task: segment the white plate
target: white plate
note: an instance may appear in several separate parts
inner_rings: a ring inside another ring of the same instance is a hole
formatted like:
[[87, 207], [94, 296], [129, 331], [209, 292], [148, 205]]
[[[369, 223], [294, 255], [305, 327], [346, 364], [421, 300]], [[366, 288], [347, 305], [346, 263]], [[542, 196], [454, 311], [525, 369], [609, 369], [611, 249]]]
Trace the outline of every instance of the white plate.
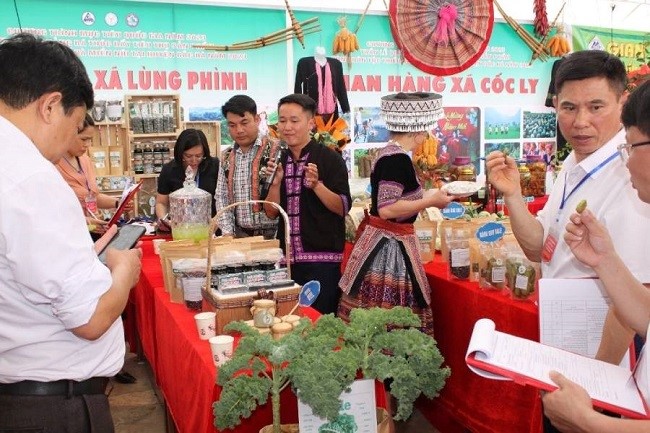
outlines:
[[442, 186], [441, 189], [445, 191], [451, 195], [458, 197], [468, 197], [475, 193], [479, 190], [481, 186], [476, 182], [466, 181], [455, 181]]

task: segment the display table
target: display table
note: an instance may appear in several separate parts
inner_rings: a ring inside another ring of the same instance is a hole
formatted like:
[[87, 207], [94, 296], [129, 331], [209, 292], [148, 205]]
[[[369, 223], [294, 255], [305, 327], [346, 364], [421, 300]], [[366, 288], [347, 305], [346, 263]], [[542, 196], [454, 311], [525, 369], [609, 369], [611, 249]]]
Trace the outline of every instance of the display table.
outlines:
[[481, 290], [476, 282], [448, 281], [446, 265], [437, 253], [434, 262], [424, 265], [432, 291], [431, 297], [434, 322], [435, 337], [446, 364], [451, 368], [451, 376], [437, 399], [418, 399], [418, 408], [442, 433], [469, 432], [522, 433], [526, 432], [537, 433], [541, 431], [541, 401], [536, 388], [522, 386], [514, 383], [483, 378], [469, 370], [464, 359], [474, 324], [478, 319], [486, 317], [492, 319], [499, 331], [538, 341], [539, 332], [537, 307], [531, 302], [511, 300], [507, 295]]

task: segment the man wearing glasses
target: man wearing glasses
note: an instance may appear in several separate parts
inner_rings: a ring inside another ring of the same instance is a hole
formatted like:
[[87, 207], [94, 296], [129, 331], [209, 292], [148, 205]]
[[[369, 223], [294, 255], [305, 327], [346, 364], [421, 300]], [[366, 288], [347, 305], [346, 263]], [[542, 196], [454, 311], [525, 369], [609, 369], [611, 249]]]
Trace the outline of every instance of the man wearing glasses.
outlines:
[[[174, 159], [163, 166], [158, 181], [155, 210], [158, 221], [158, 231], [170, 231], [168, 216], [169, 208], [169, 194], [183, 187], [186, 176], [186, 169], [191, 168], [194, 174], [194, 179], [198, 187], [214, 196], [215, 192], [219, 167], [219, 159], [211, 156], [206, 136], [201, 130], [189, 128], [181, 132], [174, 146]], [[214, 201], [212, 201], [212, 217], [216, 214]]]
[[[530, 260], [542, 262], [542, 276], [546, 278], [596, 278], [594, 270], [577, 260], [564, 240], [562, 234], [578, 202], [587, 199], [588, 207], [598, 220], [606, 225], [624, 262], [639, 281], [650, 282], [650, 269], [647, 265], [648, 249], [650, 242], [650, 212], [637, 198], [617, 146], [625, 141], [625, 132], [620, 123], [621, 111], [627, 96], [625, 92], [626, 78], [625, 66], [618, 58], [603, 51], [581, 51], [569, 55], [557, 70], [555, 82], [557, 93], [553, 101], [556, 108], [559, 128], [572, 147], [572, 151], [565, 160], [544, 209], [535, 217], [530, 214], [522, 197], [516, 160], [497, 151], [487, 156], [486, 164], [491, 182], [503, 195], [510, 214], [513, 231], [520, 245]], [[619, 363], [634, 334], [631, 329], [621, 324], [611, 310], [606, 320], [597, 358], [614, 363]], [[548, 423], [544, 431], [554, 431]]]

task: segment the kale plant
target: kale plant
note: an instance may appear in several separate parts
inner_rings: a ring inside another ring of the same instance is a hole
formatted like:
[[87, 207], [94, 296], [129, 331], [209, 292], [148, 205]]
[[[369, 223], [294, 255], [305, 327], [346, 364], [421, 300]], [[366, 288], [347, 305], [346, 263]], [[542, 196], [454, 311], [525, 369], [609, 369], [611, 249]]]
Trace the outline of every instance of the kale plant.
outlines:
[[270, 396], [272, 401], [274, 433], [280, 433], [280, 391], [289, 385], [301, 400], [312, 408], [313, 413], [333, 423], [339, 415], [341, 393], [347, 390], [357, 377], [390, 382], [391, 394], [396, 398], [398, 405], [395, 420], [407, 419], [412, 412], [414, 402], [422, 392], [429, 398], [436, 397], [450, 374], [449, 368], [442, 366], [443, 359], [433, 339], [414, 328], [420, 325], [419, 318], [408, 308], [396, 307], [389, 310], [378, 308], [352, 310], [349, 325], [332, 315], [323, 316], [313, 325], [303, 318], [298, 327], [290, 334], [277, 341], [250, 328], [242, 322], [232, 323], [225, 329], [241, 332], [243, 336], [231, 360], [220, 368], [217, 383], [222, 386], [220, 398], [214, 405], [215, 424], [218, 429], [232, 428], [239, 424], [241, 418], [249, 417], [258, 405], [265, 404]]

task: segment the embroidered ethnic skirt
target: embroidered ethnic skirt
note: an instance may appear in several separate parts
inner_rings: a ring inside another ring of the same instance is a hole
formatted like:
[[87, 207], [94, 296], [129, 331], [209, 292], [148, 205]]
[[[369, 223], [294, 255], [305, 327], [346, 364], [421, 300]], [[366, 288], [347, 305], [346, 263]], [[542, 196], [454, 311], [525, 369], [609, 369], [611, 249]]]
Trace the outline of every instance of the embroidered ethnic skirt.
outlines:
[[383, 220], [377, 217], [368, 216], [362, 231], [356, 242], [347, 264], [339, 285], [343, 292], [338, 309], [338, 316], [347, 321], [351, 309], [378, 307], [389, 309], [395, 306], [407, 307], [420, 317], [422, 326], [418, 329], [427, 334], [433, 336], [433, 319], [430, 305], [430, 288], [420, 258], [417, 239], [412, 224], [401, 224]]

